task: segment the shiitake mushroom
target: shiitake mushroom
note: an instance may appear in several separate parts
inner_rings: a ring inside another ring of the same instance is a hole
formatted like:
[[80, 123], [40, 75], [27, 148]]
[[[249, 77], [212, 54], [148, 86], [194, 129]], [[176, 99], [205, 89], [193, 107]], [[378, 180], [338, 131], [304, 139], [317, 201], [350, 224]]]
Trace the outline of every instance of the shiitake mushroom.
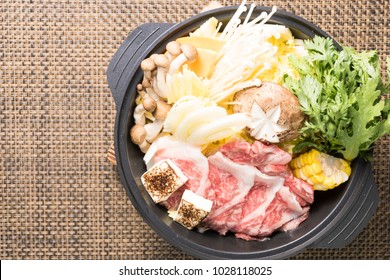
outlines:
[[235, 113], [242, 113], [242, 112], [250, 114], [254, 101], [258, 104], [265, 113], [269, 110], [279, 105], [281, 110], [281, 114], [277, 123], [278, 124], [286, 129], [278, 135], [280, 142], [292, 140], [299, 136], [299, 130], [303, 125], [305, 118], [305, 114], [301, 111], [299, 102], [296, 96], [286, 88], [278, 84], [271, 82], [264, 82], [259, 86], [255, 86], [243, 89], [235, 94], [234, 99], [235, 104], [233, 108]]

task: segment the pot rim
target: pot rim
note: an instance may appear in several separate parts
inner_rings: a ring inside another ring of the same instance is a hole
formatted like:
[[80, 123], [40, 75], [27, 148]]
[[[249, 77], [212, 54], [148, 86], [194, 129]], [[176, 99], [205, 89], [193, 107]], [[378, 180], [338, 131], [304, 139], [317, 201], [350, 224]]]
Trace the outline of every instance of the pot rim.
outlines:
[[[132, 80], [129, 84], [122, 102], [118, 105], [115, 123], [115, 152], [117, 156], [117, 163], [119, 175], [127, 194], [135, 208], [150, 227], [172, 245], [194, 256], [201, 258], [219, 259], [230, 258], [236, 259], [263, 258], [270, 259], [290, 257], [298, 253], [303, 249], [311, 245], [324, 237], [342, 220], [344, 215], [348, 212], [364, 186], [360, 181], [360, 177], [352, 176], [345, 187], [346, 189], [339, 202], [327, 217], [310, 231], [289, 243], [266, 251], [246, 253], [217, 251], [206, 247], [177, 235], [173, 236], [173, 233], [169, 226], [153, 214], [148, 205], [143, 202], [142, 194], [138, 186], [139, 182], [134, 177], [129, 161], [127, 148], [129, 139], [128, 133], [130, 114], [130, 109], [134, 101], [134, 95], [136, 83]], [[191, 27], [199, 27], [202, 21], [214, 16], [218, 19], [222, 18], [226, 18], [234, 14], [238, 6], [228, 6], [205, 12], [191, 17], [186, 20], [171, 27], [155, 40], [143, 53], [139, 58], [139, 66], [141, 61], [150, 54], [162, 50], [163, 45], [173, 39], [180, 36], [182, 30], [186, 30], [186, 35]], [[288, 27], [298, 29], [310, 37], [308, 34], [314, 34], [331, 38], [328, 34], [312, 23], [292, 13], [278, 9], [269, 22], [278, 22], [284, 24]], [[370, 168], [363, 160], [358, 159], [353, 164], [353, 173], [364, 174]], [[257, 14], [262, 11], [268, 12], [272, 11], [270, 7], [256, 6], [253, 12], [252, 16]], [[338, 47], [339, 45], [332, 39]]]

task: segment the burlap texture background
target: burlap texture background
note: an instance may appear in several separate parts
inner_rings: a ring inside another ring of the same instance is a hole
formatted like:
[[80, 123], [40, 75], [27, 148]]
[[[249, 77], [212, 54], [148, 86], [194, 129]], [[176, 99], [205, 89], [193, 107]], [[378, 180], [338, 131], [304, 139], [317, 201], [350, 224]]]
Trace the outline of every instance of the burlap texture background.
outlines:
[[[172, 0], [160, 1], [130, 1], [126, 0], [90, 1], [63, 0], [55, 1], [3, 1], [0, 4], [0, 253], [0, 259], [191, 259], [192, 257], [174, 248], [161, 238], [146, 225], [130, 203], [120, 182], [116, 171], [106, 159], [107, 148], [113, 140], [115, 106], [106, 81], [106, 69], [111, 57], [129, 33], [137, 26], [146, 22], [178, 22], [198, 13], [207, 1]], [[377, 49], [383, 59], [390, 54], [390, 5], [388, 0], [364, 1], [319, 0], [297, 1], [256, 1], [257, 4], [267, 6], [274, 5], [303, 17], [318, 25], [340, 42], [361, 49]], [[374, 173], [381, 199], [377, 212], [363, 232], [348, 247], [340, 249], [309, 249], [294, 258], [301, 259], [390, 259], [390, 226], [390, 180], [390, 136], [377, 141], [375, 148]], [[241, 1], [225, 1], [227, 5], [237, 4]]]

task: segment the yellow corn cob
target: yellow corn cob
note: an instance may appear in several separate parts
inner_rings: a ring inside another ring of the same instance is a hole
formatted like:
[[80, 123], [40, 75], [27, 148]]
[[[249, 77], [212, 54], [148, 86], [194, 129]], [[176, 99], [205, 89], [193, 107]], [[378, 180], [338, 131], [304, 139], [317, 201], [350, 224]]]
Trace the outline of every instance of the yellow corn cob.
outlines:
[[312, 149], [312, 150], [295, 158], [290, 162], [290, 166], [295, 177], [302, 179], [313, 186], [314, 190], [325, 190], [332, 189], [337, 186], [348, 180], [351, 173], [351, 168], [348, 162], [343, 159], [334, 157], [324, 153], [319, 152], [318, 150]]

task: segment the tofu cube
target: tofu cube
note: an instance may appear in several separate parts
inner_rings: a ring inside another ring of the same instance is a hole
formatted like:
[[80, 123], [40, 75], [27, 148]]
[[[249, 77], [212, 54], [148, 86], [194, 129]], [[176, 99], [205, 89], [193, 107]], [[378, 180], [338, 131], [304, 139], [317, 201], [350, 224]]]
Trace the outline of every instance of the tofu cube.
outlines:
[[171, 215], [176, 222], [178, 222], [187, 228], [191, 230], [201, 222], [208, 214], [211, 210], [212, 206], [212, 201], [202, 197], [189, 190], [185, 190], [182, 197], [181, 201], [177, 210], [173, 213]]
[[188, 179], [183, 173], [177, 165], [170, 159], [159, 161], [141, 176], [141, 181], [147, 191], [155, 203], [159, 203], [164, 201], [168, 199], [170, 195], [186, 183]]

